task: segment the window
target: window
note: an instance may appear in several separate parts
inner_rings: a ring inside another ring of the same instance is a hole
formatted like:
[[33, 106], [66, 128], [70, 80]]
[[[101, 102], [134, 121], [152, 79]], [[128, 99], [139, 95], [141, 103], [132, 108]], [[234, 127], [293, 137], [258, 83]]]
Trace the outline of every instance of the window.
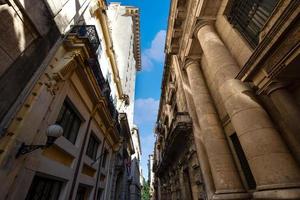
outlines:
[[103, 168], [107, 165], [106, 164], [108, 153], [107, 149], [105, 149], [103, 155], [102, 166]]
[[86, 151], [86, 155], [90, 157], [91, 159], [96, 160], [98, 148], [100, 143], [99, 141], [93, 133], [92, 132], [89, 139], [88, 146]]
[[259, 41], [259, 35], [263, 27], [267, 21], [278, 1], [279, 0], [232, 0], [229, 4], [229, 8], [226, 14], [230, 23], [240, 32], [253, 48], [257, 45]]
[[97, 200], [101, 200], [102, 198], [103, 189], [101, 188], [99, 188], [98, 191], [97, 196]]
[[236, 133], [235, 133], [230, 136], [230, 138], [231, 140], [237, 156], [238, 158], [243, 172], [249, 189], [255, 189], [256, 187], [256, 183], [254, 178], [247, 160], [241, 145]]
[[63, 130], [63, 136], [67, 139], [74, 144], [75, 144], [78, 133], [80, 127], [81, 121], [76, 112], [71, 104], [67, 99], [63, 104], [62, 108], [61, 109], [56, 123], [62, 126]]
[[88, 198], [88, 189], [85, 187], [81, 185], [79, 185], [78, 188], [76, 196], [76, 199], [74, 200], [87, 200]]
[[58, 200], [62, 185], [62, 182], [55, 180], [50, 179], [38, 176], [35, 176], [32, 182], [31, 186], [27, 195], [26, 200]]

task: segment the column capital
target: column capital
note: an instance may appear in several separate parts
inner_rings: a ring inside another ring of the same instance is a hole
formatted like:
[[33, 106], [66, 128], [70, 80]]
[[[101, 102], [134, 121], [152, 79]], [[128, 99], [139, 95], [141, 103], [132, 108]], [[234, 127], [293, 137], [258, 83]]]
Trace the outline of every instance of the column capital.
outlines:
[[272, 95], [270, 94], [279, 89], [285, 88], [291, 84], [291, 82], [287, 81], [284, 82], [280, 81], [272, 81], [267, 87], [264, 92], [267, 95]]
[[197, 34], [199, 30], [203, 27], [207, 25], [212, 25], [215, 20], [211, 19], [199, 19], [201, 20], [197, 20], [196, 24], [195, 24], [193, 33], [196, 38], [197, 38]]
[[200, 63], [201, 58], [199, 57], [186, 57], [185, 62], [184, 60], [183, 70], [185, 70], [190, 66], [193, 64], [197, 65], [201, 64]]

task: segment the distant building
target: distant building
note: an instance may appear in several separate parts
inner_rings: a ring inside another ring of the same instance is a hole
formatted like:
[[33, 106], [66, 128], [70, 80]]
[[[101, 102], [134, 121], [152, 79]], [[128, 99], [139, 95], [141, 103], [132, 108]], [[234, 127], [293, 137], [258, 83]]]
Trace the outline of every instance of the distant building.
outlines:
[[300, 54], [299, 48], [300, 40], [300, 0], [265, 0], [255, 1], [233, 0], [171, 0], [165, 50], [166, 54], [159, 111], [156, 130], [157, 131], [154, 159], [155, 182], [154, 186], [157, 200], [183, 199], [187, 200], [201, 199], [300, 199], [300, 122], [300, 97], [299, 72]]
[[152, 154], [149, 155], [148, 164], [148, 175], [149, 191], [151, 199], [155, 199], [153, 193], [154, 195], [154, 179], [153, 164], [153, 159], [154, 159]]
[[[141, 198], [141, 169], [140, 165], [141, 151], [140, 141], [138, 127], [133, 123], [134, 113], [135, 90], [136, 74], [141, 68], [140, 41], [140, 22], [139, 9], [131, 6], [124, 6], [119, 3], [111, 3], [108, 7], [107, 15], [109, 20], [109, 24], [112, 36], [113, 46], [119, 73], [119, 77], [114, 79], [114, 82], [119, 82], [122, 88], [117, 88], [123, 92], [122, 97], [123, 101], [117, 101], [116, 105], [117, 105], [119, 112], [124, 112], [127, 116], [132, 139], [134, 152], [131, 156], [130, 165], [130, 172], [127, 177], [128, 181], [128, 186], [125, 182], [124, 187], [130, 189], [122, 194], [115, 194], [119, 195], [118, 199], [123, 199], [125, 196], [131, 200], [137, 200]], [[112, 98], [116, 99], [118, 98], [114, 97]]]
[[117, 105], [120, 109], [127, 113], [130, 127], [133, 128], [134, 99], [135, 97], [135, 86], [136, 74], [141, 68], [140, 41], [140, 22], [139, 9], [135, 7], [129, 6], [124, 6], [119, 3], [111, 3], [108, 8], [107, 14], [109, 19], [112, 36], [113, 45], [119, 72], [120, 80], [122, 87], [123, 91], [123, 95], [127, 98], [122, 105]]

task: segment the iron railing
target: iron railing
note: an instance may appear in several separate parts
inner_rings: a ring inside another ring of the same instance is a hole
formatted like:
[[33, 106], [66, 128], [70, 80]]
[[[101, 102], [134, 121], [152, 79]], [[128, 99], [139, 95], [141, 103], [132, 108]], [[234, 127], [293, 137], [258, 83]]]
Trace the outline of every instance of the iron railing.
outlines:
[[279, 0], [231, 0], [229, 9], [227, 12], [227, 16], [230, 23], [240, 32], [253, 48], [257, 46], [259, 42], [259, 35], [272, 12], [276, 5]]
[[113, 119], [118, 123], [118, 112], [114, 105], [113, 100], [111, 94], [111, 90], [109, 84], [105, 79], [101, 70], [98, 60], [94, 58], [90, 58], [86, 60], [86, 61], [88, 65], [91, 69], [96, 79], [100, 90], [102, 95], [106, 98], [108, 104], [108, 108]]
[[71, 27], [73, 28], [72, 29], [70, 33], [75, 33], [79, 36], [88, 38], [89, 42], [95, 54], [98, 49], [100, 44], [100, 40], [97, 33], [96, 28], [94, 25], [75, 25]]
[[106, 82], [101, 69], [99, 63], [96, 58], [90, 58], [86, 60], [86, 64], [89, 66], [93, 73], [95, 77], [99, 87], [100, 87], [100, 91], [102, 92], [107, 90], [106, 87], [107, 87]]

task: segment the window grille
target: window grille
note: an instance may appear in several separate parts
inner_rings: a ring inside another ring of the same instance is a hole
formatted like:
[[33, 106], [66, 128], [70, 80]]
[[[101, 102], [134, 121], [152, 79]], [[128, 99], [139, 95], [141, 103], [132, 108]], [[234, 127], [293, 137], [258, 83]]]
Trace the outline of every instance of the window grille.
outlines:
[[58, 200], [60, 193], [62, 185], [62, 182], [55, 180], [38, 176], [35, 176], [32, 182], [31, 186], [27, 195], [26, 200]]
[[56, 123], [62, 126], [63, 130], [63, 136], [67, 139], [74, 144], [75, 144], [78, 133], [81, 123], [81, 121], [75, 110], [73, 108], [71, 104], [66, 100], [65, 101], [61, 109]]
[[90, 157], [91, 159], [96, 160], [98, 149], [100, 143], [99, 141], [93, 133], [92, 133], [89, 139], [88, 146], [86, 151], [86, 155]]
[[229, 9], [227, 12], [227, 16], [229, 21], [243, 36], [249, 43], [253, 48], [258, 45], [259, 41], [259, 35], [260, 33], [275, 7], [278, 1], [279, 0], [232, 0], [229, 4]]

